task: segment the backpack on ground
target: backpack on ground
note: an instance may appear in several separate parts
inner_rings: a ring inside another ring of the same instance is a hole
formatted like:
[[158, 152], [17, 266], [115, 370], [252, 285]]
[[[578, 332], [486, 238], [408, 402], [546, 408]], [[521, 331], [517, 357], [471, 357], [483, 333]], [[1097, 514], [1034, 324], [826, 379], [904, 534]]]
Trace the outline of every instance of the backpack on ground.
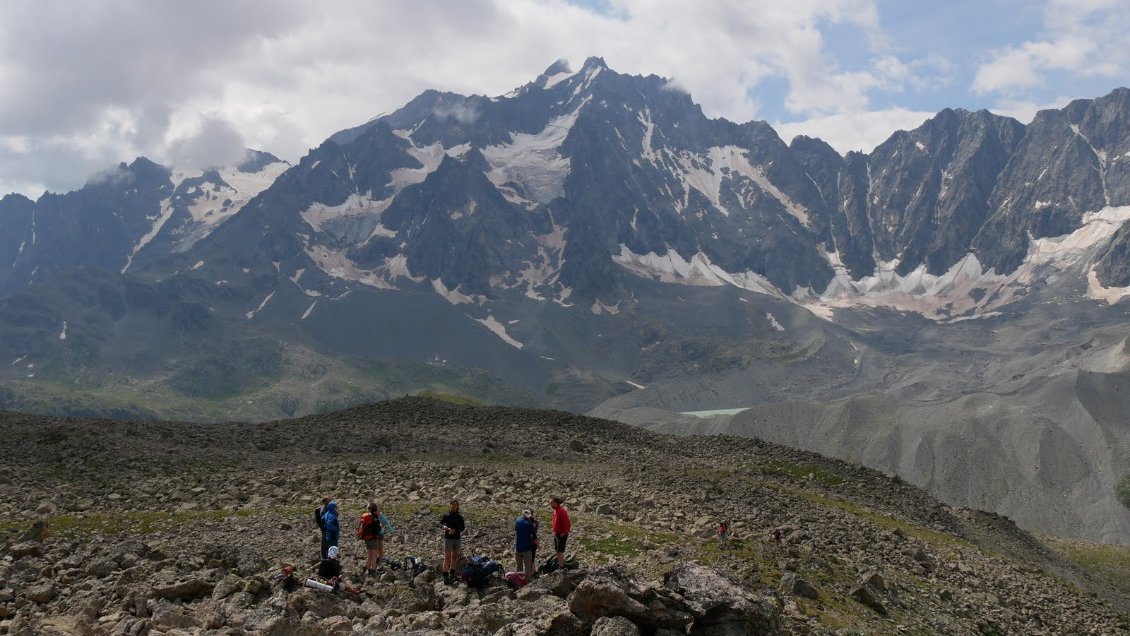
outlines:
[[[551, 555], [538, 567], [537, 572], [540, 574], [548, 574], [559, 570], [556, 555]], [[568, 570], [575, 570], [579, 569], [579, 565], [574, 555], [566, 555], [563, 569]]]
[[516, 571], [506, 572], [503, 578], [508, 585], [513, 589], [520, 589], [529, 583], [528, 579], [524, 573]]
[[485, 557], [475, 556], [468, 560], [466, 565], [461, 574], [461, 580], [470, 587], [482, 588], [488, 585], [493, 574], [499, 571], [501, 567], [498, 563]]
[[360, 524], [357, 531], [358, 538], [365, 541], [380, 539], [383, 535], [379, 519], [368, 512], [364, 512], [361, 516]]
[[426, 561], [413, 556], [406, 556], [404, 559], [404, 569], [409, 572], [410, 572], [413, 577], [427, 570], [429, 566]]

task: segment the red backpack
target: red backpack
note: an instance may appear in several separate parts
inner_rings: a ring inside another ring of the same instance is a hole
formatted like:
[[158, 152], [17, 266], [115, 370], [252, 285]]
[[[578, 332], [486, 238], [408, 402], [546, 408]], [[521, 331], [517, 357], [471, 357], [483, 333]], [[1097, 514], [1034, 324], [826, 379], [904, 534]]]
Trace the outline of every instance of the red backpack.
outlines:
[[361, 515], [360, 524], [357, 531], [358, 538], [362, 540], [367, 541], [381, 538], [382, 534], [379, 519], [378, 517], [374, 517], [371, 513], [366, 512]]

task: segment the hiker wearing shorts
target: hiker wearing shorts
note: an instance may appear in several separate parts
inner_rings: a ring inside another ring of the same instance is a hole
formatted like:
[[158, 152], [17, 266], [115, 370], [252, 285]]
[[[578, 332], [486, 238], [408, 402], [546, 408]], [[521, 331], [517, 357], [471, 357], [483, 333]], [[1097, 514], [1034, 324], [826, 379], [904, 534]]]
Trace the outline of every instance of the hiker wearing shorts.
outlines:
[[528, 579], [532, 578], [534, 571], [534, 553], [535, 529], [532, 519], [532, 511], [527, 509], [515, 520], [515, 546], [516, 570], [523, 573]]
[[366, 573], [370, 576], [374, 576], [383, 556], [384, 539], [393, 533], [392, 524], [376, 503], [370, 501], [366, 512], [362, 514], [357, 536], [365, 542], [367, 552]]
[[461, 545], [461, 534], [465, 529], [464, 519], [460, 513], [458, 500], [453, 498], [449, 502], [450, 509], [441, 519], [439, 523], [444, 532], [443, 569], [445, 583], [452, 584], [459, 582], [456, 571]]
[[571, 522], [568, 512], [557, 495], [550, 498], [550, 505], [553, 511], [551, 521], [551, 529], [554, 536], [554, 547], [557, 557], [558, 569], [563, 569], [565, 561], [565, 553], [566, 545], [571, 528]]

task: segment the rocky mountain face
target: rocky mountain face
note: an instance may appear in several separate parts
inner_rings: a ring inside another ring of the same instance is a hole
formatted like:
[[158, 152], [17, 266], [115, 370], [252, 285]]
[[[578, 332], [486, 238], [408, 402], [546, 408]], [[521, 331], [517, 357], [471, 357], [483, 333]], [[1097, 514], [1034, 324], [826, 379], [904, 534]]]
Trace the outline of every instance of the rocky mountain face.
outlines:
[[[404, 633], [429, 634], [684, 634], [1119, 633], [1130, 628], [1130, 590], [1118, 569], [1126, 551], [1034, 538], [1001, 517], [943, 505], [899, 479], [820, 456], [743, 438], [674, 438], [615, 423], [556, 412], [462, 406], [414, 397], [296, 420], [251, 424], [196, 425], [56, 419], [0, 414], [0, 476], [9, 495], [0, 501], [0, 628], [10, 634]], [[468, 527], [462, 538], [464, 555], [489, 556], [512, 570], [514, 519], [528, 507], [542, 520], [540, 558], [547, 555], [548, 497], [562, 496], [573, 520], [567, 551], [580, 567], [539, 577], [525, 587], [511, 590], [497, 575], [482, 589], [445, 585], [436, 570], [440, 556], [436, 523], [452, 496], [458, 497]], [[295, 566], [300, 580], [313, 573], [320, 539], [309, 515], [324, 494], [339, 502], [343, 579], [360, 594], [285, 587], [271, 580], [285, 563]], [[365, 550], [353, 530], [363, 506], [375, 499], [395, 526], [384, 547], [387, 561], [373, 577], [363, 573]], [[427, 562], [420, 573], [393, 568], [410, 554]], [[715, 524], [729, 521], [730, 541], [720, 546]]]
[[[140, 159], [95, 177], [76, 193], [0, 199], [0, 403], [5, 408], [143, 418], [273, 419], [428, 389], [613, 416], [645, 425], [685, 424], [684, 411], [759, 407], [765, 418], [739, 417], [727, 433], [765, 435], [899, 473], [952, 504], [972, 504], [1017, 516], [1027, 528], [1130, 543], [1130, 509], [1115, 494], [1130, 474], [1130, 434], [1116, 424], [1114, 389], [1130, 365], [1117, 343], [1129, 336], [1119, 301], [1130, 289], [1128, 89], [1043, 112], [1029, 125], [983, 111], [945, 110], [913, 130], [898, 132], [871, 152], [840, 155], [819, 139], [781, 140], [768, 124], [707, 118], [689, 96], [663, 78], [621, 75], [592, 57], [576, 72], [560, 61], [525, 86], [495, 97], [427, 91], [395, 112], [333, 135], [291, 167], [262, 152], [238, 166], [187, 174]], [[971, 486], [931, 459], [962, 450]], [[786, 431], [774, 425], [800, 412], [820, 415]], [[1026, 494], [1021, 500], [994, 489], [1004, 481]], [[882, 410], [866, 408], [873, 394], [892, 398]], [[912, 435], [892, 423], [912, 421], [921, 428]], [[1042, 404], [1038, 428], [1027, 415]]]
[[208, 231], [237, 212], [249, 200], [272, 183], [287, 165], [268, 153], [250, 151], [246, 160], [236, 167], [210, 169], [196, 174], [178, 173], [142, 158], [95, 175], [79, 190], [64, 194], [47, 193], [34, 202], [15, 194], [0, 200], [0, 271], [0, 295], [7, 295], [62, 272], [78, 268], [93, 268], [123, 273], [151, 258], [186, 251]]

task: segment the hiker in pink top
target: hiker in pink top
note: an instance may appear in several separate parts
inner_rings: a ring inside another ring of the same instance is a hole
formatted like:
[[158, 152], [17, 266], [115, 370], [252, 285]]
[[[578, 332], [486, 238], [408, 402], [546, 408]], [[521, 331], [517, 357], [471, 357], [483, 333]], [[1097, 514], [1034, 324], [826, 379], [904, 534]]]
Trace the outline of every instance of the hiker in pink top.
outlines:
[[556, 553], [558, 565], [558, 569], [564, 569], [566, 543], [571, 529], [571, 523], [568, 512], [562, 503], [559, 497], [553, 496], [550, 500], [550, 505], [552, 509], [551, 529], [554, 536], [554, 546]]

